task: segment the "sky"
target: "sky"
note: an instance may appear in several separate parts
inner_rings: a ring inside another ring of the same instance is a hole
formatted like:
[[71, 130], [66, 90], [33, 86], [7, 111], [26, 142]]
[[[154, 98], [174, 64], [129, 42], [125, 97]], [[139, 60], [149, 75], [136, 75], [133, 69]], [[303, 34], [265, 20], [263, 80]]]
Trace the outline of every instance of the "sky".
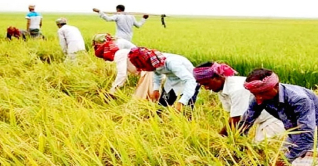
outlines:
[[92, 12], [92, 8], [98, 8], [103, 11], [115, 11], [116, 6], [119, 4], [125, 5], [127, 12], [139, 12], [155, 14], [180, 15], [201, 15], [224, 16], [240, 16], [263, 17], [279, 17], [302, 18], [318, 18], [318, 9], [317, 11], [318, 0], [0, 0], [0, 12], [16, 11], [23, 12], [27, 12], [29, 4], [36, 4], [36, 11], [41, 12], [65, 12], [88, 13]]

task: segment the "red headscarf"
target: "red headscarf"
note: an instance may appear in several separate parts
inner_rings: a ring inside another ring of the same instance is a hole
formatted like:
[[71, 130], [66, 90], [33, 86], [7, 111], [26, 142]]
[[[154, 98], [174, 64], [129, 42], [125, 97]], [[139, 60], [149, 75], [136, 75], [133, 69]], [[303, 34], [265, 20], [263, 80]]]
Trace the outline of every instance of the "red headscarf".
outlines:
[[279, 83], [279, 79], [277, 75], [273, 72], [271, 75], [266, 77], [262, 80], [255, 80], [250, 82], [246, 82], [244, 83], [244, 87], [252, 93], [257, 93], [264, 92], [268, 91], [272, 89]]
[[119, 49], [119, 48], [116, 44], [113, 37], [109, 34], [108, 34], [105, 36], [106, 40], [104, 43], [100, 44], [96, 44], [94, 47], [95, 51], [95, 55], [100, 58], [102, 58], [107, 61], [113, 61], [114, 59], [115, 54]]
[[132, 48], [128, 56], [131, 62], [137, 69], [138, 70], [149, 71], [153, 71], [157, 68], [164, 66], [166, 58], [161, 52], [152, 49], [150, 50], [144, 47], [135, 47], [137, 48]]
[[20, 30], [15, 27], [10, 26], [10, 27], [7, 28], [7, 33], [11, 36], [13, 36], [19, 38], [21, 35], [20, 31], [18, 31]]
[[110, 35], [112, 34], [107, 33], [105, 37], [106, 39], [106, 41], [112, 41], [116, 39], [112, 36]]
[[212, 66], [208, 67], [198, 67], [194, 68], [193, 73], [194, 76], [197, 81], [200, 80], [208, 78], [211, 78], [214, 74], [218, 74], [218, 75], [227, 77], [230, 76], [234, 76], [237, 72], [232, 68], [226, 64], [219, 64], [215, 62], [214, 62]]

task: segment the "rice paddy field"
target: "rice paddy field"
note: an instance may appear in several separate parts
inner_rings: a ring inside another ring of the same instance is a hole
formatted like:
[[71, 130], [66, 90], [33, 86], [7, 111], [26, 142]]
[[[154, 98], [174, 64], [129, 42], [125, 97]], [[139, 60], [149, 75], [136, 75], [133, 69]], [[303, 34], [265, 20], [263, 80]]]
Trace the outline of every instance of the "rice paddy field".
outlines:
[[[110, 88], [116, 73], [114, 64], [95, 57], [91, 45], [91, 39], [95, 33], [115, 33], [115, 24], [100, 19], [97, 14], [70, 14], [42, 13], [44, 18], [42, 32], [48, 40], [9, 41], [5, 40], [6, 28], [12, 25], [24, 30], [26, 26], [25, 13], [0, 13], [0, 81], [0, 165], [44, 165], [108, 165], [161, 165], [165, 166], [176, 165], [210, 165], [214, 166], [233, 165], [270, 165], [283, 155], [279, 152], [285, 132], [279, 138], [267, 139], [257, 145], [253, 140], [254, 129], [248, 136], [242, 136], [237, 132], [233, 132], [227, 137], [223, 137], [218, 134], [223, 125], [227, 124], [228, 114], [223, 110], [216, 94], [201, 89], [194, 111], [185, 110], [193, 116], [191, 122], [183, 115], [178, 113], [172, 108], [165, 108], [165, 115], [160, 118], [154, 112], [160, 107], [155, 103], [135, 99], [131, 97], [138, 78], [130, 75], [129, 80], [117, 95], [117, 100], [107, 100], [103, 94]], [[182, 17], [172, 16], [166, 18], [167, 29], [161, 26], [160, 17], [150, 17], [142, 28], [134, 30], [133, 44], [178, 54], [185, 56], [195, 65], [208, 61], [215, 61], [228, 63], [242, 75], [247, 75], [253, 68], [264, 67], [274, 70], [280, 76], [281, 82], [301, 85], [315, 90], [318, 82], [318, 20], [294, 19], [199, 17]], [[64, 57], [58, 42], [55, 20], [60, 17], [67, 17], [69, 24], [79, 27], [85, 40], [88, 53], [79, 55], [78, 65], [63, 64]]]

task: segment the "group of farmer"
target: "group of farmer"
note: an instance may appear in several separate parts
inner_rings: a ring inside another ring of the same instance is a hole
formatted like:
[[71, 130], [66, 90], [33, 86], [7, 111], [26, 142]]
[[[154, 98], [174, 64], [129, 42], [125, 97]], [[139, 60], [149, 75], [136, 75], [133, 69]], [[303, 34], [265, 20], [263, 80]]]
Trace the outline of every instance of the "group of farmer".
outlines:
[[[140, 22], [136, 21], [135, 17], [125, 12], [125, 7], [122, 5], [118, 5], [116, 14], [109, 16], [95, 7], [93, 11], [99, 14], [101, 18], [107, 21], [115, 21], [117, 26], [116, 33], [114, 37], [107, 33], [103, 34], [96, 34], [93, 39], [93, 45], [96, 57], [104, 59], [106, 61], [114, 61], [116, 64], [117, 74], [108, 95], [114, 98], [117, 90], [121, 88], [127, 79], [128, 73], [137, 75], [140, 77], [135, 90], [134, 97], [158, 102], [159, 105], [167, 107], [172, 106], [179, 112], [183, 111], [185, 106], [189, 106], [194, 109], [197, 96], [202, 85], [206, 90], [211, 90], [217, 93], [222, 104], [224, 110], [229, 112], [230, 118], [228, 119], [229, 125], [225, 125], [220, 132], [221, 135], [226, 136], [235, 129], [240, 129], [241, 134], [246, 134], [254, 123], [257, 125], [254, 141], [259, 142], [265, 139], [280, 135], [286, 130], [299, 131], [295, 134], [288, 134], [283, 150], [288, 162], [294, 165], [305, 162], [315, 149], [314, 145], [316, 128], [318, 124], [318, 97], [311, 90], [295, 85], [280, 83], [278, 74], [268, 69], [262, 68], [254, 69], [247, 77], [237, 76], [237, 71], [227, 64], [215, 62], [206, 62], [196, 67], [184, 56], [170, 53], [161, 52], [157, 50], [137, 46], [131, 43], [133, 35], [133, 27], [141, 27], [146, 21], [149, 15], [144, 15]], [[85, 51], [85, 46], [83, 38], [78, 28], [68, 25], [66, 18], [59, 18], [56, 22], [59, 29], [58, 33], [60, 44], [68, 60], [75, 60], [78, 52]], [[34, 11], [34, 6], [29, 6], [30, 12], [27, 16], [28, 22], [27, 31], [32, 35], [39, 35], [42, 23], [40, 15]], [[284, 165], [284, 160], [278, 160], [275, 165]], [[158, 115], [162, 115], [162, 110], [157, 110]], [[20, 32], [21, 37], [26, 32]]]
[[7, 39], [11, 40], [13, 36], [14, 37], [19, 39], [21, 38], [24, 40], [26, 40], [27, 36], [29, 36], [33, 38], [43, 38], [45, 37], [41, 34], [40, 30], [42, 26], [42, 17], [40, 13], [36, 12], [35, 11], [35, 5], [29, 5], [28, 10], [29, 8], [29, 14], [28, 12], [25, 18], [27, 19], [27, 23], [26, 30], [21, 30], [15, 27], [11, 26], [7, 28]]

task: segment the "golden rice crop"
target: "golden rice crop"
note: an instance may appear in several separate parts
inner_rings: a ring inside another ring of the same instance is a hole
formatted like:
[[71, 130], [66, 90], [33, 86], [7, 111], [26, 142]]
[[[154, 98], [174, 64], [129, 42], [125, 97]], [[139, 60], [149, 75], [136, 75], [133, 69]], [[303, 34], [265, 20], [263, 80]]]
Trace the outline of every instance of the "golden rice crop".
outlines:
[[[164, 117], [160, 118], [154, 114], [158, 106], [154, 103], [137, 100], [131, 97], [137, 78], [131, 75], [126, 85], [118, 94], [119, 99], [105, 102], [105, 98], [102, 93], [109, 89], [115, 76], [114, 64], [95, 58], [90, 46], [92, 37], [95, 33], [106, 32], [114, 33], [115, 24], [102, 21], [97, 15], [55, 14], [43, 13], [44, 19], [42, 32], [48, 40], [30, 40], [26, 42], [15, 40], [11, 42], [1, 39], [0, 46], [0, 165], [221, 165], [270, 165], [279, 154], [281, 139], [266, 140], [259, 144], [253, 143], [253, 130], [249, 136], [243, 137], [237, 132], [233, 132], [227, 137], [222, 137], [217, 133], [226, 122], [228, 116], [223, 110], [215, 95], [202, 89], [192, 116], [192, 121], [175, 112], [173, 108], [165, 109]], [[135, 29], [133, 42], [138, 45], [183, 55], [189, 58], [195, 65], [210, 60], [229, 63], [243, 76], [256, 67], [267, 67], [276, 71], [283, 82], [312, 87], [317, 83], [317, 60], [316, 56], [318, 35], [318, 20], [302, 20], [223, 18], [196, 18], [170, 17], [166, 18], [167, 28], [160, 26], [160, 17], [151, 17], [141, 29]], [[89, 53], [80, 55], [77, 65], [64, 64], [57, 38], [57, 29], [54, 20], [63, 16], [69, 20], [69, 24], [77, 26], [81, 30]], [[23, 29], [26, 25], [23, 13], [2, 13], [0, 25], [4, 35], [7, 27], [11, 25]], [[51, 59], [50, 64], [42, 60], [47, 58]]]

